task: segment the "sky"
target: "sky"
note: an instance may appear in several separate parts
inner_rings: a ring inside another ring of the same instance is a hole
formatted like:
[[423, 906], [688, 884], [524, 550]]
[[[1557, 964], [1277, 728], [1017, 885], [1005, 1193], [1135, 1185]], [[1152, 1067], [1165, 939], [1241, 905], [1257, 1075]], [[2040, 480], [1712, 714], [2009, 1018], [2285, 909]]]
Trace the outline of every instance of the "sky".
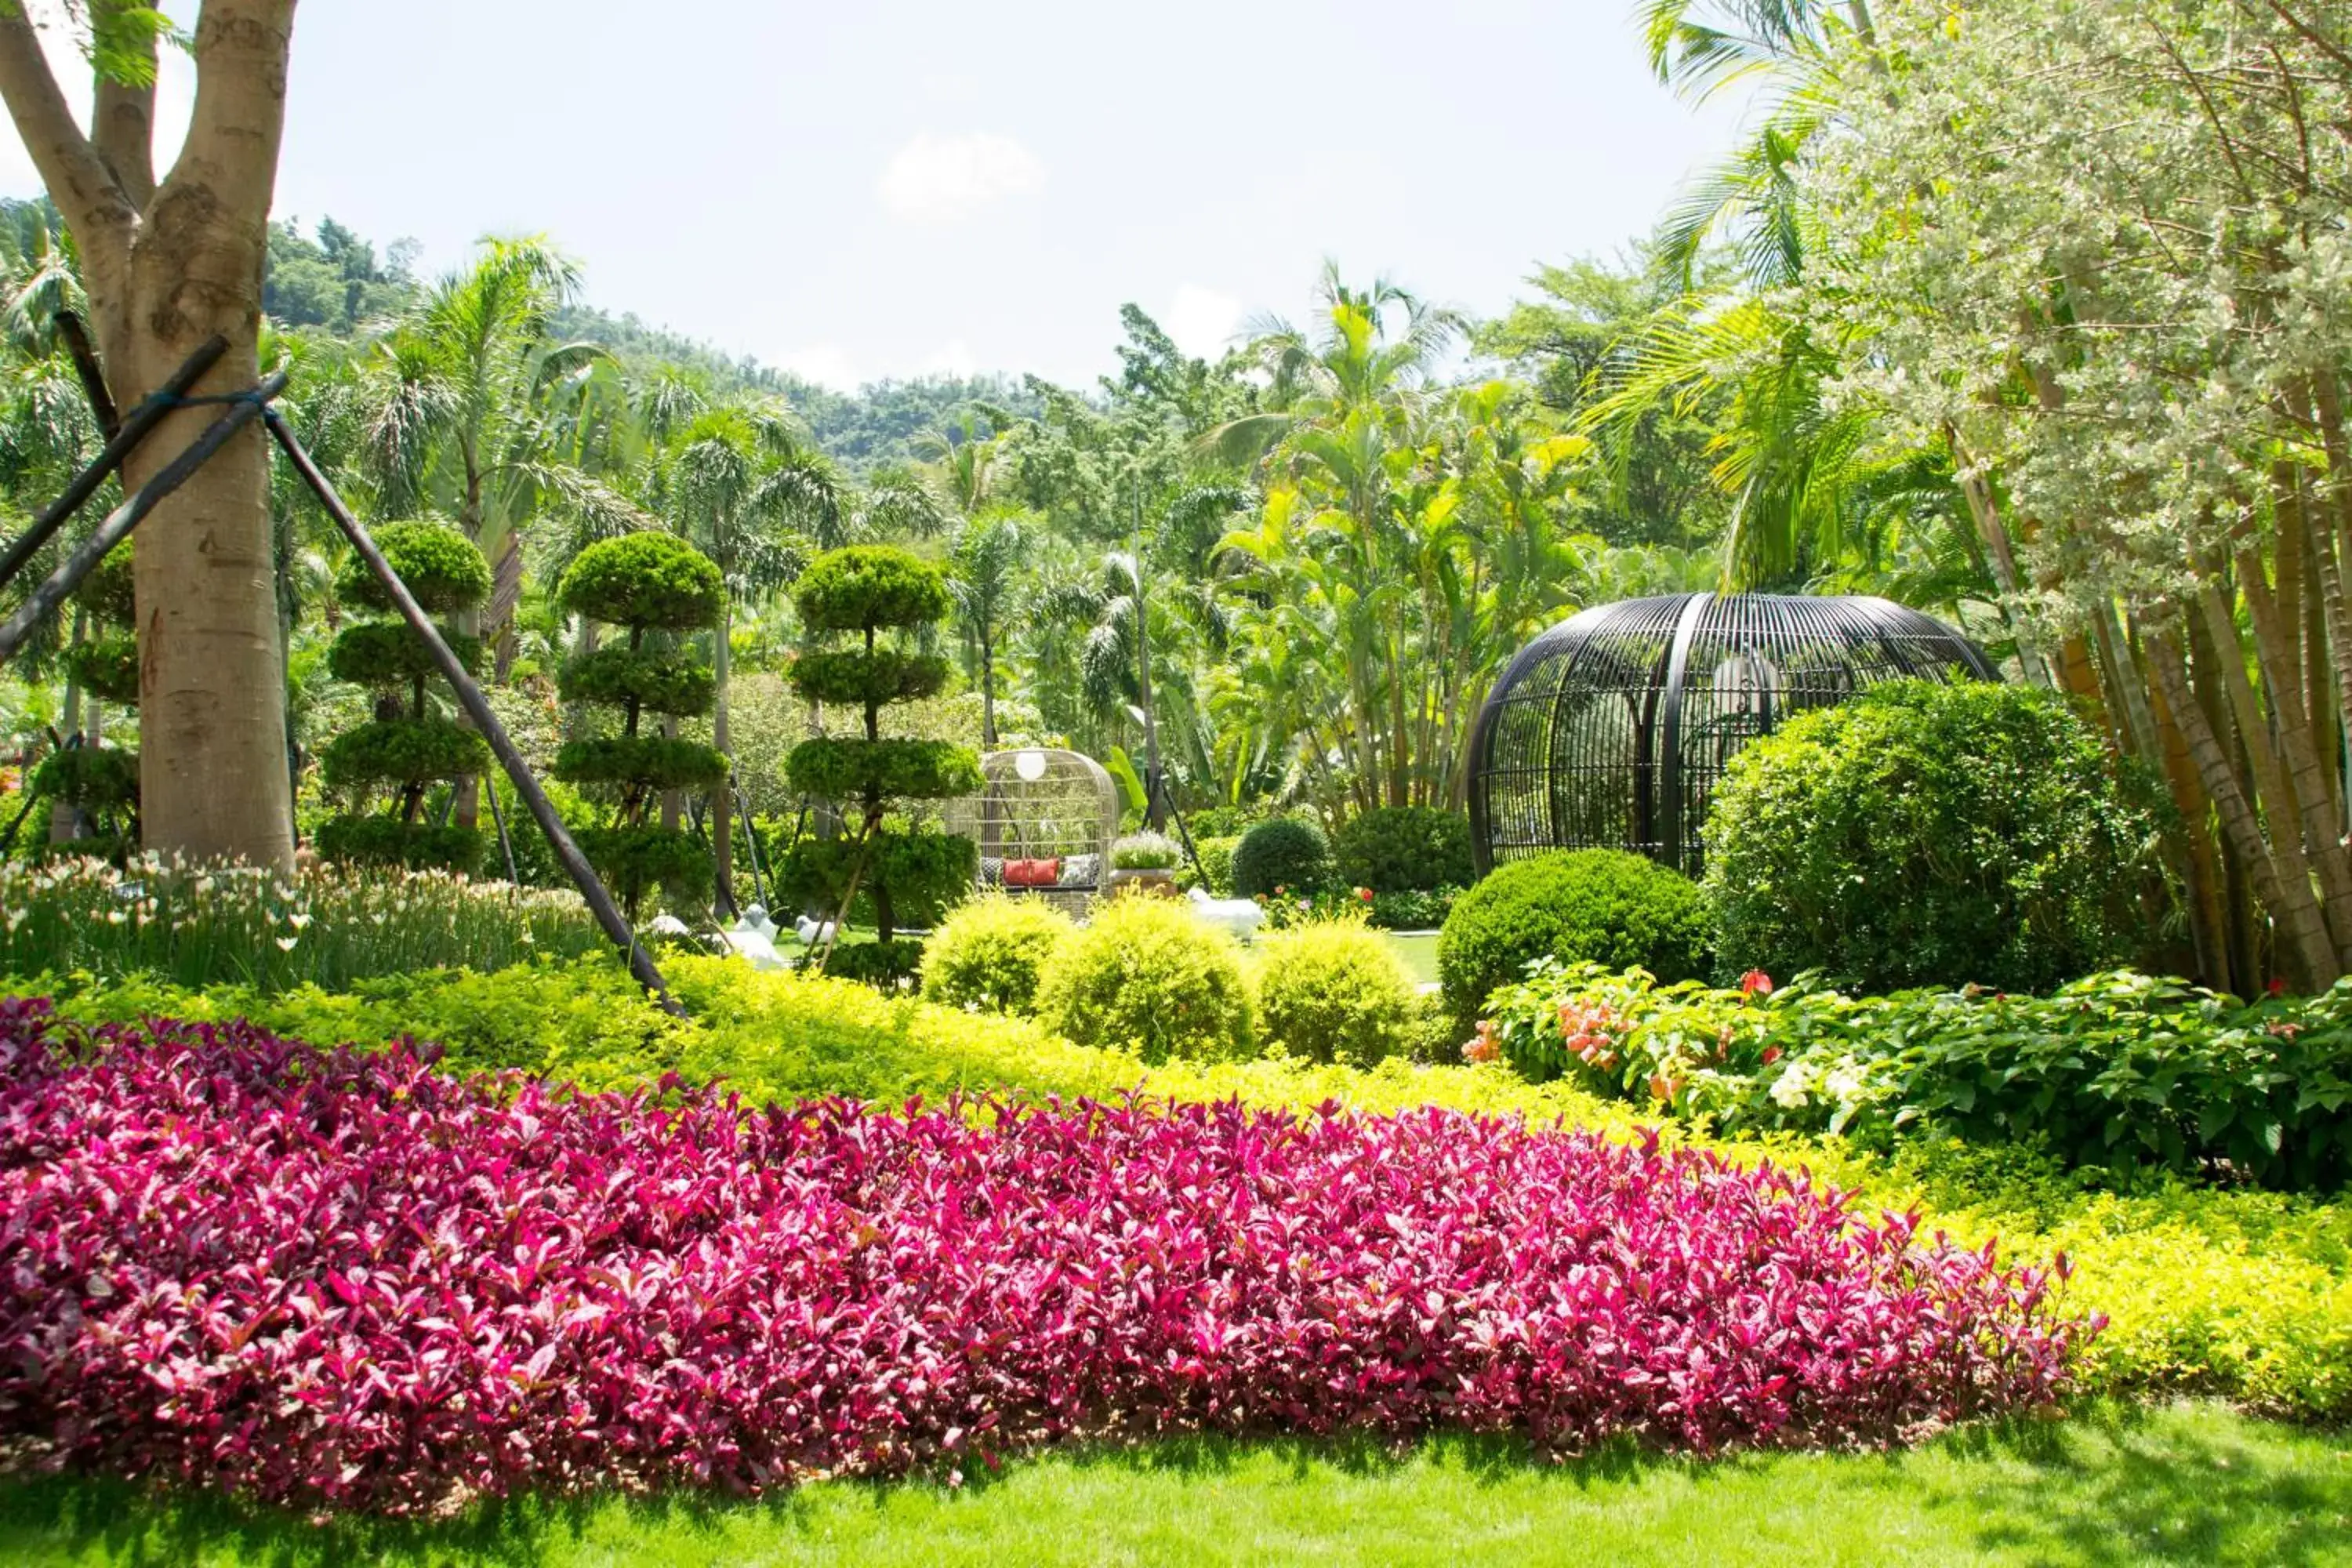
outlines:
[[[1433, 300], [1488, 315], [1507, 307], [1538, 263], [1613, 254], [1648, 228], [1682, 181], [1736, 136], [1736, 105], [1693, 111], [1648, 77], [1627, 0], [1196, 1], [1189, 5], [877, 0], [819, 7], [777, 0], [301, 0], [276, 212], [310, 225], [329, 215], [380, 244], [412, 237], [427, 273], [457, 266], [485, 234], [546, 233], [584, 266], [587, 300], [838, 387], [932, 373], [1026, 372], [1076, 384], [1113, 368], [1120, 305], [1139, 303], [1190, 352], [1213, 355], [1255, 317], [1303, 315], [1326, 258], [1356, 281], [1384, 275]], [[184, 127], [194, 66], [173, 57], [158, 89], [164, 143]], [[0, 195], [34, 195], [39, 184], [20, 144], [0, 133]], [[73, 68], [69, 95], [88, 96], [63, 27], [52, 27], [51, 53]], [[194, 0], [166, 0], [166, 11], [190, 22]]]

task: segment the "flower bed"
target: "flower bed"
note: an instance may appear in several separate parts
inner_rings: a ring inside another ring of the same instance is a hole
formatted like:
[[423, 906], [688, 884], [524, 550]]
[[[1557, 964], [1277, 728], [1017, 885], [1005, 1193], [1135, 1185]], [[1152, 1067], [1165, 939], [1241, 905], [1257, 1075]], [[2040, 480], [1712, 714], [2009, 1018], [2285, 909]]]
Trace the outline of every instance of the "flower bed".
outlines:
[[1866, 1222], [1788, 1173], [1440, 1111], [1365, 1118], [1141, 1103], [884, 1114], [834, 1101], [753, 1112], [709, 1094], [565, 1096], [531, 1082], [445, 1078], [411, 1051], [325, 1054], [238, 1025], [80, 1032], [12, 1002], [0, 1024], [0, 1431], [49, 1443], [60, 1460], [220, 1482], [266, 1496], [405, 1510], [481, 1491], [673, 1484], [758, 1488], [823, 1473], [945, 1469], [1050, 1437], [1195, 1429], [1503, 1429], [1571, 1449], [1622, 1434], [1665, 1447], [1894, 1442], [1941, 1423], [2048, 1400], [2086, 1328], [2055, 1316], [2047, 1276], [1920, 1236], [1901, 1217]]

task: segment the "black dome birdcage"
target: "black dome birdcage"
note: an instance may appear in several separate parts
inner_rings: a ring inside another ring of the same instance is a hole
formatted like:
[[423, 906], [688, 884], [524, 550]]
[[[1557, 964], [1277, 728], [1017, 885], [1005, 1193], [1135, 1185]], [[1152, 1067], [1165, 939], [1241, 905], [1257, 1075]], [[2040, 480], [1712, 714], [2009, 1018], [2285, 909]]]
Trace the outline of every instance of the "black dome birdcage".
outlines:
[[1836, 704], [1866, 686], [1905, 678], [1996, 679], [1987, 658], [1964, 637], [1932, 617], [1880, 598], [1698, 594], [1628, 600], [1589, 609], [1541, 634], [1513, 658], [1486, 702], [1472, 735], [1467, 795], [1479, 874], [1502, 862], [1557, 848], [1626, 847], [1689, 872], [1699, 868], [1701, 830], [1712, 790], [1735, 752], [1791, 713]]

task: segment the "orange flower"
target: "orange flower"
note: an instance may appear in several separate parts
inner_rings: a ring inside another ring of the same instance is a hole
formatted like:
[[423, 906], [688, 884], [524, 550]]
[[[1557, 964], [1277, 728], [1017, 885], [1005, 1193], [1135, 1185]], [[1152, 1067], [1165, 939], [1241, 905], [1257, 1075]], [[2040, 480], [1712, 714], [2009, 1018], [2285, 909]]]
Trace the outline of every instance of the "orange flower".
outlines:
[[1769, 973], [1759, 969], [1752, 969], [1741, 976], [1739, 988], [1745, 996], [1769, 995], [1774, 989], [1774, 984]]

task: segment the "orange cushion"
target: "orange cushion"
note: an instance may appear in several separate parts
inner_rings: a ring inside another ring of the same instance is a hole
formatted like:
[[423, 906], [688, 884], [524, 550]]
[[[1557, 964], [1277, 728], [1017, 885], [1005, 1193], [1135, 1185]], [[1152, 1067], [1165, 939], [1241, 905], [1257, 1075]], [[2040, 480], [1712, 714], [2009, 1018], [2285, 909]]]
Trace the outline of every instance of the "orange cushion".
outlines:
[[1003, 879], [1005, 885], [1014, 887], [1051, 888], [1058, 882], [1060, 875], [1060, 862], [1058, 858], [1039, 858], [1035, 859], [1008, 859], [1004, 862]]

